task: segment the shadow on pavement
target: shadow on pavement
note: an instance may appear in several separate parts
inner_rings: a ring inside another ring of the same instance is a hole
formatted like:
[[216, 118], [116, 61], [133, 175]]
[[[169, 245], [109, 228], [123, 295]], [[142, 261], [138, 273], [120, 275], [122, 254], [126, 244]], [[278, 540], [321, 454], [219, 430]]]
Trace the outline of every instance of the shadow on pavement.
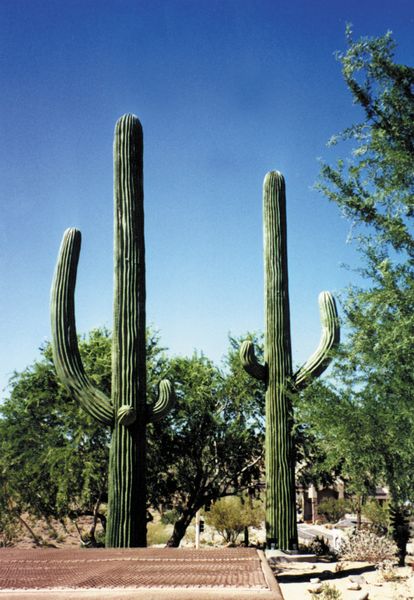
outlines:
[[337, 572], [327, 571], [329, 570], [319, 571], [315, 570], [307, 573], [293, 574], [283, 573], [282, 569], [278, 573], [279, 567], [274, 568], [274, 573], [277, 577], [277, 581], [280, 583], [297, 583], [308, 582], [310, 577], [315, 578], [320, 578], [321, 581], [332, 579], [341, 579], [356, 575], [361, 575], [365, 573], [375, 571], [375, 567], [369, 564], [368, 566], [346, 569]]

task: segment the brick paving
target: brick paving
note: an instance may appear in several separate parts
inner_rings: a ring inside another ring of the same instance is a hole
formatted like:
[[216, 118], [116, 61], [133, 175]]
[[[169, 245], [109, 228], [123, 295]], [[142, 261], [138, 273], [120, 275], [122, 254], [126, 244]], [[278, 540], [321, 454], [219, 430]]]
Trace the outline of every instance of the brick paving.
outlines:
[[[123, 597], [122, 592], [136, 592], [131, 598], [202, 598], [272, 598], [276, 600], [283, 600], [278, 585], [274, 579], [262, 553], [252, 549], [218, 549], [200, 550], [164, 548], [160, 549], [43, 549], [23, 550], [6, 548], [0, 550], [0, 598], [59, 598], [51, 592], [78, 592], [73, 598], [92, 597], [87, 593], [100, 590], [100, 594], [93, 597]], [[138, 590], [146, 594], [138, 596]]]

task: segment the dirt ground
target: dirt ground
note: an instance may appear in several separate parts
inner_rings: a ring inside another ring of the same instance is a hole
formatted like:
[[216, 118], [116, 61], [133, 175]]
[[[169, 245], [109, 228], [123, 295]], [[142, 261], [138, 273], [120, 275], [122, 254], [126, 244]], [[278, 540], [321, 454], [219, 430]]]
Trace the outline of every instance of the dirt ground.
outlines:
[[[317, 600], [320, 595], [314, 595], [308, 590], [311, 579], [319, 578], [322, 583], [326, 583], [340, 591], [342, 595], [342, 600], [358, 600], [363, 596], [363, 592], [368, 592], [368, 600], [414, 600], [414, 577], [411, 567], [395, 568], [395, 579], [391, 581], [384, 581], [374, 567], [368, 563], [354, 562], [335, 563], [325, 562], [306, 563], [302, 562], [271, 563], [272, 569], [277, 578], [285, 600]], [[360, 579], [360, 590], [349, 590], [350, 577], [362, 577], [365, 583]]]

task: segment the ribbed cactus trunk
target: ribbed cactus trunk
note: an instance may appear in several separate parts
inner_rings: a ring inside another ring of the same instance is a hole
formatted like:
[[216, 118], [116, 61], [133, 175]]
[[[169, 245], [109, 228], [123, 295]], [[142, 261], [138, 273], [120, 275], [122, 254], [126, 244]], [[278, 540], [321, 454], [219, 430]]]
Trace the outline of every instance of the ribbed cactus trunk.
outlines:
[[170, 409], [174, 401], [173, 387], [167, 379], [160, 382], [158, 399], [155, 403], [147, 404], [146, 391], [145, 290], [145, 263], [143, 185], [143, 140], [141, 124], [134, 115], [124, 115], [117, 123], [115, 131], [114, 152], [115, 171], [114, 176], [114, 315], [112, 357], [112, 389], [110, 398], [96, 388], [86, 374], [80, 356], [76, 331], [74, 298], [77, 268], [82, 235], [75, 229], [68, 229], [63, 237], [51, 291], [51, 317], [54, 363], [61, 381], [89, 414], [101, 424], [111, 427], [112, 433], [109, 464], [107, 533], [106, 542], [107, 547], [134, 547], [146, 545], [146, 487], [145, 482], [146, 428], [147, 422], [160, 420]]
[[296, 373], [292, 373], [292, 362], [288, 282], [286, 204], [285, 184], [283, 176], [278, 172], [271, 172], [266, 175], [264, 182], [263, 197], [266, 331], [265, 336], [265, 364], [259, 364], [251, 341], [244, 341], [240, 348], [240, 357], [245, 370], [252, 376], [266, 384], [266, 418], [265, 451], [266, 483], [266, 534], [267, 546], [294, 551], [298, 545], [296, 512], [295, 465], [295, 447], [293, 435], [293, 424], [292, 399], [297, 392], [305, 387], [325, 370], [331, 359], [330, 351], [339, 343], [339, 327], [335, 302], [330, 292], [322, 292], [319, 297], [322, 329], [322, 336], [318, 347], [308, 360]]
[[128, 412], [136, 417], [132, 425], [126, 426], [117, 419], [114, 426], [110, 454], [109, 504], [108, 509], [110, 517], [107, 532], [106, 545], [110, 547], [133, 547], [146, 545], [146, 494], [145, 471], [146, 433], [146, 357], [145, 334], [146, 321], [145, 308], [145, 257], [143, 191], [143, 142], [142, 129], [138, 119], [130, 115], [126, 115], [117, 122], [114, 144], [114, 313], [112, 351], [112, 398], [115, 414], [124, 409], [126, 420]]
[[266, 521], [267, 541], [268, 547], [295, 549], [297, 544], [296, 505], [294, 471], [295, 462], [294, 447], [292, 436], [293, 422], [290, 384], [292, 375], [292, 367], [287, 257], [287, 238], [285, 184], [283, 179], [274, 173], [269, 173], [265, 179], [263, 204], [264, 228], [265, 296], [266, 335], [265, 340], [265, 360], [268, 366], [268, 378], [266, 394]]

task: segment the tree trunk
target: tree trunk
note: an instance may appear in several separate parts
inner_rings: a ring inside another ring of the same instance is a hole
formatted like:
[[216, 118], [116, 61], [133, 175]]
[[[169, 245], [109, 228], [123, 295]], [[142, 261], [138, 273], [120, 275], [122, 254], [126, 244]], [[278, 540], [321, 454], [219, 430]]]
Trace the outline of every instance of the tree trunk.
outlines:
[[357, 529], [360, 530], [362, 525], [362, 497], [359, 495], [358, 494], [357, 501], [356, 511], [357, 517]]
[[33, 539], [35, 543], [38, 547], [43, 545], [43, 541], [41, 537], [36, 534], [26, 521], [22, 518], [20, 514], [16, 511], [15, 513], [20, 524], [25, 527]]
[[188, 527], [190, 524], [196, 513], [196, 509], [190, 512], [183, 512], [179, 519], [175, 522], [173, 532], [170, 538], [167, 542], [166, 546], [169, 547], [178, 548], [182, 539], [184, 536]]

